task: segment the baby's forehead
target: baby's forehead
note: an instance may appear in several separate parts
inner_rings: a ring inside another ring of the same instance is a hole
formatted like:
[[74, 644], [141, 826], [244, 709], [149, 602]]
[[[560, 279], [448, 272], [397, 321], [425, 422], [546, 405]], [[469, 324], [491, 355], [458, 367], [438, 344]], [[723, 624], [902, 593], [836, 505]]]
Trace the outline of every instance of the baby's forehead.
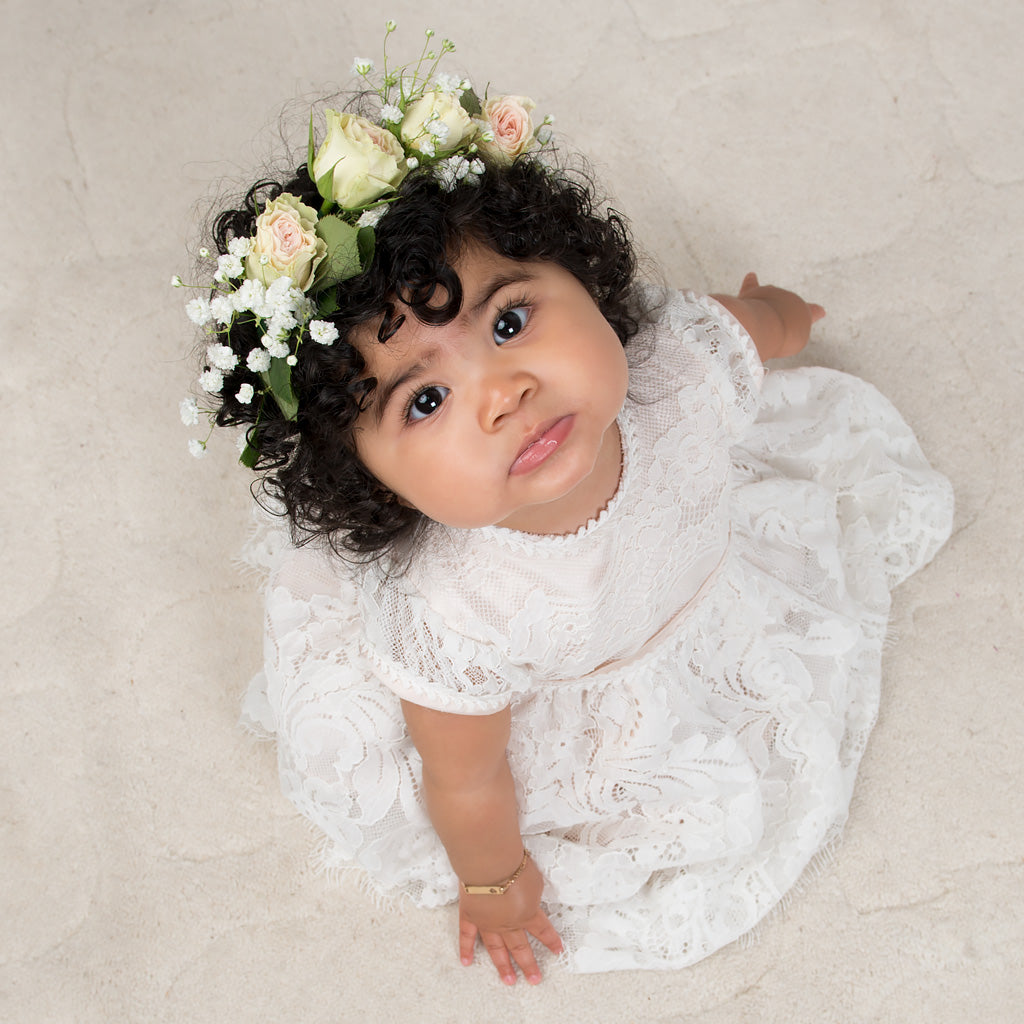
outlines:
[[423, 323], [409, 306], [396, 301], [391, 315], [392, 325], [401, 317], [401, 321], [398, 326], [382, 332], [382, 327], [389, 318], [387, 313], [364, 322], [351, 330], [348, 340], [358, 351], [365, 365], [364, 376], [387, 377], [406, 366], [427, 360], [427, 353], [435, 353], [443, 347], [452, 330], [452, 324], [432, 325]]

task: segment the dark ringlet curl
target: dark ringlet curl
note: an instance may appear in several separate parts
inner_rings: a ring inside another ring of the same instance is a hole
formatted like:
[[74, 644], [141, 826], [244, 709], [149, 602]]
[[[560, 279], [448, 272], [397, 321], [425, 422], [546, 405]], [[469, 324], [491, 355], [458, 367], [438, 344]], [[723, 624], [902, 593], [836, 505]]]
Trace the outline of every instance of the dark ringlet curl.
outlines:
[[[421, 513], [404, 505], [366, 470], [356, 455], [352, 431], [377, 382], [364, 376], [365, 363], [351, 340], [354, 330], [369, 322], [379, 324], [377, 338], [384, 343], [401, 325], [404, 315], [395, 308], [398, 300], [426, 325], [442, 325], [456, 318], [462, 303], [462, 286], [452, 265], [467, 244], [477, 242], [510, 259], [551, 261], [572, 273], [585, 287], [625, 346], [646, 314], [635, 286], [636, 258], [625, 223], [614, 210], [594, 210], [593, 185], [584, 173], [549, 168], [532, 159], [520, 159], [508, 166], [488, 165], [478, 182], [444, 190], [428, 172], [409, 174], [376, 229], [376, 246], [370, 266], [361, 274], [337, 285], [338, 312], [326, 317], [340, 333], [333, 346], [318, 345], [307, 337], [298, 350], [291, 383], [300, 403], [296, 421], [286, 420], [269, 394], [245, 406], [233, 396], [246, 381], [259, 392], [263, 382], [245, 366], [246, 355], [261, 342], [254, 317], [236, 317], [223, 340], [239, 355], [239, 365], [225, 375], [217, 424], [248, 424], [249, 441], [259, 453], [256, 469], [263, 472], [262, 487], [286, 509], [297, 544], [323, 536], [338, 554], [363, 558], [400, 553], [425, 522]], [[212, 230], [217, 251], [224, 254], [231, 238], [254, 235], [256, 217], [266, 203], [286, 191], [317, 209], [322, 201], [304, 166], [285, 184], [263, 179], [249, 190], [239, 207], [221, 212]]]

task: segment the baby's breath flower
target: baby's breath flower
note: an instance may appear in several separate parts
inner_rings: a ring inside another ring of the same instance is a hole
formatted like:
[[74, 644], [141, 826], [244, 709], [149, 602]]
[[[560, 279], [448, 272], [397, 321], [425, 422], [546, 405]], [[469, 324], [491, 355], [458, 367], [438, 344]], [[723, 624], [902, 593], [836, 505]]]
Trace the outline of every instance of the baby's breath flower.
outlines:
[[238, 357], [229, 346], [221, 344], [214, 344], [207, 347], [207, 357], [212, 366], [222, 371], [230, 371], [238, 364]]
[[202, 327], [209, 323], [212, 317], [210, 301], [204, 297], [198, 297], [192, 299], [187, 302], [185, 308], [186, 314], [191, 321], [198, 326]]
[[384, 104], [381, 109], [381, 120], [390, 123], [399, 123], [404, 117], [402, 110], [396, 104]]
[[223, 386], [223, 376], [220, 370], [215, 368], [210, 368], [200, 375], [198, 382], [201, 388], [210, 393], [219, 393]]
[[265, 335], [260, 339], [268, 351], [269, 356], [276, 358], [284, 358], [288, 356], [290, 351], [288, 345], [282, 340], [278, 340]]
[[234, 309], [239, 312], [249, 310], [259, 315], [265, 304], [266, 289], [262, 282], [251, 278], [243, 281], [239, 287], [231, 296], [231, 302]]
[[290, 311], [295, 308], [296, 303], [304, 297], [302, 291], [294, 287], [294, 283], [290, 277], [284, 275], [274, 280], [266, 290], [266, 302], [277, 311]]
[[248, 383], [243, 383], [240, 387], [235, 397], [240, 403], [245, 404], [251, 403], [255, 392], [253, 386]]
[[207, 247], [203, 247], [199, 249], [199, 256], [202, 258], [209, 258], [211, 254], [209, 249]]
[[297, 321], [291, 312], [279, 308], [270, 319], [267, 325], [266, 333], [276, 341], [283, 341], [297, 325]]
[[233, 317], [234, 311], [231, 297], [226, 295], [216, 295], [210, 302], [210, 309], [213, 319], [225, 326], [231, 323]]
[[451, 191], [457, 183], [466, 177], [470, 172], [470, 163], [463, 156], [453, 155], [436, 166], [436, 174], [439, 184], [447, 191]]
[[353, 73], [364, 77], [375, 70], [375, 63], [369, 59], [356, 57], [353, 62], [352, 69]]
[[245, 259], [252, 252], [253, 239], [249, 237], [235, 237], [228, 242], [227, 247], [229, 254], [241, 260]]
[[454, 95], [460, 95], [464, 90], [463, 80], [457, 76], [446, 73], [439, 73], [435, 78], [435, 87], [438, 91]]
[[196, 458], [202, 458], [206, 453], [206, 442], [192, 438], [188, 443], [188, 449], [191, 455]]
[[225, 282], [230, 279], [240, 277], [244, 272], [244, 267], [240, 258], [229, 253], [224, 255], [219, 256], [217, 261], [218, 269], [214, 276], [216, 281]]
[[415, 157], [407, 157], [406, 164], [409, 171], [415, 170], [419, 165], [419, 160]]
[[447, 140], [450, 134], [449, 127], [435, 115], [425, 123], [424, 127], [427, 132], [443, 145]]
[[356, 227], [375, 227], [387, 210], [387, 206], [380, 206], [373, 209], [367, 210], [361, 214], [356, 223]]
[[386, 32], [390, 34], [396, 30], [397, 26], [396, 21], [390, 19], [385, 23]]
[[180, 415], [183, 424], [187, 426], [197, 425], [199, 421], [199, 411], [197, 403], [193, 397], [189, 396], [182, 400], [179, 407]]
[[262, 348], [254, 348], [249, 353], [246, 360], [247, 367], [253, 372], [259, 373], [267, 371], [270, 367], [271, 357], [268, 351]]
[[419, 149], [425, 156], [432, 157], [436, 155], [436, 151], [434, 138], [429, 136], [424, 136], [419, 142]]
[[286, 361], [289, 366], [295, 366], [297, 363], [297, 355], [291, 354], [286, 357]]
[[178, 275], [174, 275], [171, 279], [171, 286], [175, 288], [183, 287], [183, 282], [182, 278]]
[[309, 325], [309, 330], [310, 336], [314, 342], [322, 345], [329, 346], [338, 338], [339, 334], [335, 325], [327, 321], [319, 320], [312, 320]]
[[478, 176], [483, 174], [485, 170], [485, 165], [481, 159], [475, 159], [469, 163], [469, 172]]

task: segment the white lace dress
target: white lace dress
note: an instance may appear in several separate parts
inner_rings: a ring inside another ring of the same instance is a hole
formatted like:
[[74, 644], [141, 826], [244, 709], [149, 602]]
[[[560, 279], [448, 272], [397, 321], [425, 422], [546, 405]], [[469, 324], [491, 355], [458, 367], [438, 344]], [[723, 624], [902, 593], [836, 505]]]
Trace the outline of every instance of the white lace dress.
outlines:
[[620, 417], [624, 465], [619, 491], [599, 517], [571, 536], [534, 536], [497, 528], [463, 531], [434, 527], [405, 575], [390, 579], [374, 568], [354, 572], [313, 547], [279, 549], [267, 591], [265, 671], [252, 682], [244, 713], [251, 726], [276, 737], [283, 793], [326, 835], [325, 863], [362, 866], [376, 890], [434, 907], [457, 899], [457, 882], [419, 798], [419, 758], [404, 729], [399, 698], [457, 714], [488, 714], [512, 705], [511, 769], [516, 780], [522, 836], [545, 879], [546, 906], [575, 971], [679, 967], [700, 959], [749, 930], [782, 898], [817, 852], [839, 835], [879, 700], [880, 662], [891, 587], [929, 561], [950, 533], [953, 501], [947, 480], [930, 469], [907, 425], [874, 387], [836, 371], [805, 368], [765, 373], [745, 332], [714, 300], [673, 292], [656, 322], [632, 343], [631, 395]]

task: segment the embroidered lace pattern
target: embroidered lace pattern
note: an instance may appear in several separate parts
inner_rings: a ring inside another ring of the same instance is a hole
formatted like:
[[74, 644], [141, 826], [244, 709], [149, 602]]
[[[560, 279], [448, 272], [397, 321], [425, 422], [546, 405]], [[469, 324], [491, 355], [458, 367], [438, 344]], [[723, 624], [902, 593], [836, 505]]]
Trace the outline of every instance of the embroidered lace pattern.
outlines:
[[859, 380], [825, 369], [764, 372], [743, 330], [712, 299], [674, 294], [637, 346], [651, 354], [631, 370], [631, 399], [621, 417], [624, 467], [618, 492], [602, 513], [571, 536], [537, 537], [494, 528], [468, 532], [434, 527], [406, 573], [389, 579], [378, 567], [349, 572], [320, 551], [284, 548], [269, 558], [276, 565], [267, 592], [265, 671], [252, 684], [244, 713], [251, 726], [277, 738], [282, 790], [326, 835], [325, 862], [363, 867], [377, 890], [431, 907], [456, 899], [456, 883], [419, 799], [419, 760], [405, 733], [398, 698], [461, 714], [489, 714], [511, 704], [514, 726], [509, 749], [525, 842], [546, 879], [545, 899], [576, 971], [682, 966], [705, 956], [750, 929], [790, 888], [816, 852], [839, 835], [879, 698], [880, 658], [892, 586], [928, 562], [949, 534], [953, 504], [947, 481], [930, 469], [909, 429], [882, 395]]

